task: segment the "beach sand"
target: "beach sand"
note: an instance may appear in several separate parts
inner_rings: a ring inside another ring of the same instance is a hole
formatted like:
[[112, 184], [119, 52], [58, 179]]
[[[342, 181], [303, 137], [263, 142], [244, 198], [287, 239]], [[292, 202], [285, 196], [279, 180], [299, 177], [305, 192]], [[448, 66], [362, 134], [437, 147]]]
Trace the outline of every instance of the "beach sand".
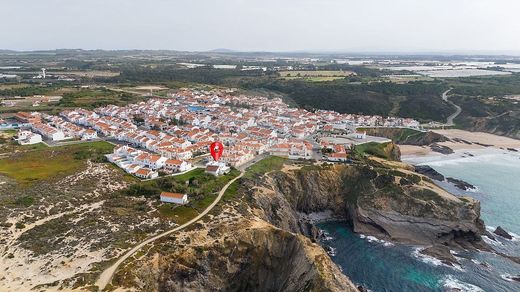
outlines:
[[[481, 132], [472, 132], [454, 129], [448, 130], [434, 130], [435, 133], [441, 134], [451, 139], [459, 139], [470, 143], [450, 141], [438, 143], [440, 145], [448, 147], [457, 152], [473, 150], [492, 149], [503, 149], [512, 148], [520, 150], [520, 140], [510, 138]], [[433, 151], [428, 146], [399, 145], [402, 156], [419, 156], [444, 155]]]

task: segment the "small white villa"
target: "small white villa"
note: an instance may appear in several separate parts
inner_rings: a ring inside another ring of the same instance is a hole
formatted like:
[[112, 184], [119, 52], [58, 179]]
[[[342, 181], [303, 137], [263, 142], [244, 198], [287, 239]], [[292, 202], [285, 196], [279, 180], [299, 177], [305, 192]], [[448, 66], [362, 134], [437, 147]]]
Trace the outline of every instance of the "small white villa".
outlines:
[[183, 205], [187, 203], [188, 202], [188, 198], [187, 194], [175, 193], [167, 192], [163, 192], [160, 194], [160, 198], [161, 202], [170, 203], [180, 204]]

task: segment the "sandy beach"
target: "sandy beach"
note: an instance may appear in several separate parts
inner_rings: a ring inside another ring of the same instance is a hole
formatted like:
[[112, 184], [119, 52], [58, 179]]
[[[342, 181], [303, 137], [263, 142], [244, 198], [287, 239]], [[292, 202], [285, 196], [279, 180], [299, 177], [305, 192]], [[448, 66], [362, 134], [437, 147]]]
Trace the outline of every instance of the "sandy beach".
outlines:
[[[434, 132], [445, 136], [452, 140], [450, 141], [438, 143], [440, 145], [448, 147], [457, 152], [464, 152], [464, 151], [492, 149], [499, 150], [506, 150], [509, 148], [520, 150], [520, 140], [510, 138], [481, 132], [472, 132], [454, 129], [448, 130], [434, 130]], [[443, 154], [434, 151], [428, 146], [399, 145], [403, 157], [418, 156], [443, 155]], [[453, 141], [454, 139], [458, 141]]]

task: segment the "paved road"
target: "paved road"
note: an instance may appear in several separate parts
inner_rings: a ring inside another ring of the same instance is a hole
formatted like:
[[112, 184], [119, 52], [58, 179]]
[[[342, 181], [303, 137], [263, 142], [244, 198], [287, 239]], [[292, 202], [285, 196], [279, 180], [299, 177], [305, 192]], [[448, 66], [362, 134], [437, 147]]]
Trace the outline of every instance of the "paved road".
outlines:
[[456, 108], [456, 110], [453, 114], [448, 117], [446, 122], [445, 125], [446, 126], [453, 126], [455, 125], [453, 121], [461, 112], [462, 111], [461, 107], [448, 100], [448, 93], [453, 89], [449, 89], [442, 94], [442, 99], [446, 102], [452, 105]]
[[118, 259], [115, 263], [104, 271], [96, 282], [97, 287], [98, 286], [99, 290], [103, 290], [110, 282], [114, 274], [118, 268], [122, 263], [136, 252], [142, 248], [146, 245], [158, 239], [185, 228], [198, 221], [207, 214], [216, 206], [223, 196], [229, 186], [244, 175], [244, 170], [241, 170], [240, 175], [230, 181], [222, 188], [217, 197], [210, 206], [209, 206], [201, 213], [196, 217], [184, 224], [174, 228], [166, 231], [148, 239], [135, 246]]

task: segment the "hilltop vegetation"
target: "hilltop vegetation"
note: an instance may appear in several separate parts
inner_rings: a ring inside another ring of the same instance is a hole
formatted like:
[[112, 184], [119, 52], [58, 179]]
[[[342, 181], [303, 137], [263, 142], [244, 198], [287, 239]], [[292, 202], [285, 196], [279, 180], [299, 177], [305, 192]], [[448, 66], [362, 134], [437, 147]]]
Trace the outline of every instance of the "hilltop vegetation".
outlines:
[[84, 166], [87, 160], [98, 161], [103, 161], [103, 155], [111, 152], [114, 146], [105, 142], [93, 142], [57, 147], [46, 147], [42, 144], [19, 148], [17, 149], [23, 151], [12, 155], [6, 158], [0, 159], [0, 174], [5, 175], [15, 180], [19, 183], [27, 184], [42, 180], [69, 175], [77, 171]]
[[399, 144], [418, 145], [416, 146], [429, 145], [433, 143], [448, 141], [445, 136], [430, 131], [426, 132], [416, 130], [407, 128], [359, 128], [357, 130], [366, 131], [368, 135], [374, 136], [385, 137], [392, 140], [394, 143]]
[[299, 79], [280, 79], [278, 73], [259, 70], [221, 70], [208, 67], [202, 67], [190, 69], [180, 68], [173, 66], [165, 66], [154, 68], [146, 68], [134, 66], [127, 66], [122, 68], [121, 76], [111, 79], [120, 82], [160, 82], [166, 84], [173, 82], [194, 83], [200, 83], [244, 88], [250, 90], [260, 90], [265, 89], [282, 94], [299, 106], [309, 109], [322, 109], [335, 110], [341, 113], [358, 113], [387, 116], [392, 115], [415, 118], [426, 121], [445, 119], [453, 110], [451, 106], [443, 102], [439, 97], [447, 87], [442, 81], [419, 81], [400, 84], [389, 82], [358, 82], [372, 78], [378, 78], [379, 70], [367, 69], [362, 70], [354, 67], [339, 68], [327, 66], [318, 69], [327, 70], [329, 76], [332, 69], [341, 70], [351, 69], [359, 75], [315, 82]]

